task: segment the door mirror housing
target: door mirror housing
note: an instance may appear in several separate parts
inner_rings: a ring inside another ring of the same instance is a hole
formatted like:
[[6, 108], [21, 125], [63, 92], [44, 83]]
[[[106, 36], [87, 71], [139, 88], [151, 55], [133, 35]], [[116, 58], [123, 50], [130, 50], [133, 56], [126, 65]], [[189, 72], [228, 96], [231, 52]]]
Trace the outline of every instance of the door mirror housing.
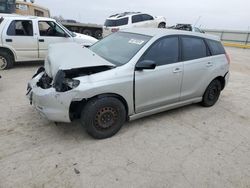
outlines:
[[152, 70], [156, 68], [156, 64], [155, 61], [149, 60], [144, 60], [140, 61], [140, 62], [136, 64], [135, 69], [135, 70], [140, 71], [141, 71], [145, 69], [150, 70]]

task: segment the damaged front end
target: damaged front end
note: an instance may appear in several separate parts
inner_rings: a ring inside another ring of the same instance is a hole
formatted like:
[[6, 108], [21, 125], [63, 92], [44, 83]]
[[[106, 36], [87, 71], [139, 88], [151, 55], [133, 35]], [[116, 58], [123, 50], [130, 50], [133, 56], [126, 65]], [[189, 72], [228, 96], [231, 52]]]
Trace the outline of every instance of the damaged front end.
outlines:
[[56, 92], [64, 92], [69, 91], [79, 86], [80, 85], [80, 81], [76, 79], [76, 78], [84, 76], [88, 76], [94, 74], [112, 69], [113, 68], [115, 68], [111, 66], [100, 66], [96, 67], [91, 67], [79, 68], [67, 70], [59, 70], [55, 76], [54, 81], [53, 78], [49, 77], [47, 73], [45, 72], [43, 67], [39, 68], [37, 72], [34, 76], [34, 77], [42, 72], [44, 72], [44, 73], [37, 83], [37, 86], [43, 89], [48, 89], [52, 87], [55, 88]]

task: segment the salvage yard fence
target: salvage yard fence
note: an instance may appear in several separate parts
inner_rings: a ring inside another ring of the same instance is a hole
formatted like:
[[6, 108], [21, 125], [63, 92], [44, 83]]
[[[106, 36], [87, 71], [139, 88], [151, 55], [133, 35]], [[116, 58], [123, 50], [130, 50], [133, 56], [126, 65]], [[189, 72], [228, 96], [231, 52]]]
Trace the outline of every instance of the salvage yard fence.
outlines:
[[229, 46], [245, 48], [250, 48], [250, 31], [243, 31], [225, 30], [220, 30], [208, 29], [204, 29], [204, 31], [208, 34], [210, 34], [218, 36], [222, 41], [225, 45], [225, 46]]

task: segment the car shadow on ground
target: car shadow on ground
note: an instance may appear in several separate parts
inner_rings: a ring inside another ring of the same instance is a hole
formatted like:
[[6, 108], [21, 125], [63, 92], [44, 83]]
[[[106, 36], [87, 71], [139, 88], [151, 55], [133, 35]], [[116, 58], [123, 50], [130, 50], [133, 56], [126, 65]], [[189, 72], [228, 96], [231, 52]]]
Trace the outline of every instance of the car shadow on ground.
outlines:
[[[138, 126], [143, 126], [144, 123], [146, 127], [146, 122], [155, 121], [161, 121], [162, 119], [179, 117], [178, 116], [178, 114], [188, 111], [193, 110], [199, 108], [203, 108], [198, 104], [194, 104], [190, 105], [171, 110], [170, 110], [156, 114], [150, 116], [144, 117], [134, 121], [126, 122], [122, 128], [114, 137], [121, 136], [122, 136], [128, 132], [138, 128]], [[85, 129], [81, 124], [80, 120], [76, 120], [71, 123], [56, 123], [50, 122], [49, 125], [55, 134], [63, 139], [67, 138], [68, 137], [72, 137], [78, 141], [95, 140], [90, 136], [86, 133]]]
[[27, 62], [18, 62], [14, 63], [14, 67], [11, 69], [25, 68], [34, 67], [43, 66], [44, 65], [44, 61], [31, 61]]

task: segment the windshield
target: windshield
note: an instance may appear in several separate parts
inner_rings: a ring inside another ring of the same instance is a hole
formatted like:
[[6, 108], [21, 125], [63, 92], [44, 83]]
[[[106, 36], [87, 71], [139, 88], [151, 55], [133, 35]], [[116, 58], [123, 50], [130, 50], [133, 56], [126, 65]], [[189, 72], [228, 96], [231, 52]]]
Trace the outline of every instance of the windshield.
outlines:
[[143, 35], [131, 33], [121, 32], [117, 32], [119, 33], [114, 33], [91, 46], [90, 49], [98, 55], [115, 65], [120, 66], [125, 64], [129, 62], [136, 54], [151, 38], [150, 36]]
[[76, 34], [73, 32], [69, 30], [59, 22], [57, 22], [63, 29], [73, 37], [76, 37]]

